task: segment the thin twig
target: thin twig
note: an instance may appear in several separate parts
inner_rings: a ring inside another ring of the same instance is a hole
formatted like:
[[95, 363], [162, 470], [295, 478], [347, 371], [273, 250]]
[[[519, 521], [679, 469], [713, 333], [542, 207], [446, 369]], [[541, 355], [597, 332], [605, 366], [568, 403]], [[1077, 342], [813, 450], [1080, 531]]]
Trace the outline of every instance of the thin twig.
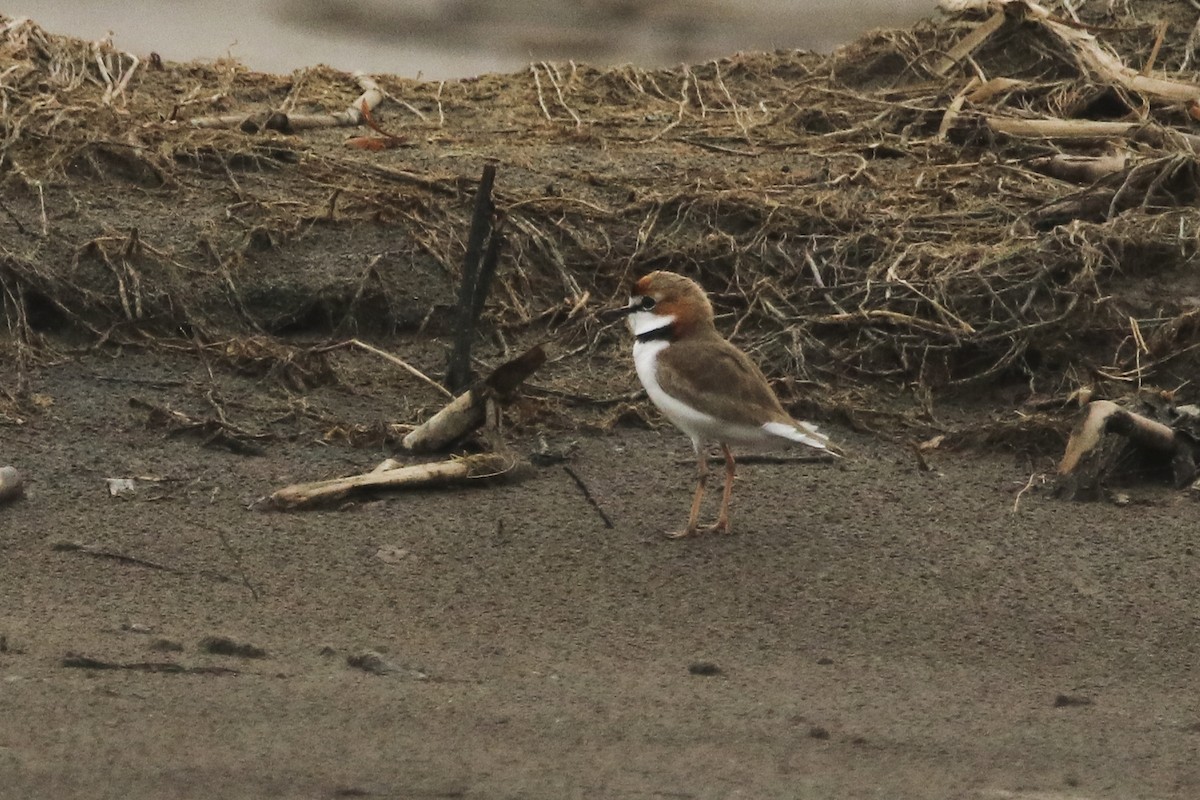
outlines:
[[428, 122], [428, 119], [425, 114], [409, 102], [390, 94], [387, 96], [395, 102], [408, 110], [418, 117], [423, 122]]
[[432, 387], [448, 398], [455, 397], [449, 390], [404, 360], [381, 349], [355, 338], [346, 343], [355, 346], [379, 356], [400, 367]]
[[1141, 71], [1141, 76], [1148, 76], [1152, 70], [1158, 55], [1168, 29], [1168, 23], [1165, 21], [1160, 21], [1156, 27], [1156, 36], [1151, 50]]
[[707, 117], [707, 110], [699, 83], [695, 78], [687, 64], [683, 63], [681, 66], [682, 71], [686, 78], [690, 78], [700, 109], [700, 116], [702, 120]]
[[719, 62], [714, 59], [715, 79], [717, 84], [729, 102], [736, 123], [742, 131], [743, 137], [748, 144], [753, 145], [747, 123], [743, 120], [740, 106], [734, 98], [723, 80], [720, 69]]
[[578, 474], [568, 465], [563, 465], [563, 469], [572, 479], [585, 499], [595, 510], [601, 518], [604, 523], [606, 528], [613, 529], [614, 525], [611, 519], [598, 503], [587, 486]]
[[541, 62], [555, 90], [559, 103], [568, 113], [574, 120], [576, 129], [581, 128], [583, 123], [579, 116], [566, 102], [563, 95], [560, 83], [550, 65], [546, 62]]
[[547, 120], [553, 122], [554, 118], [550, 113], [547, 107], [544, 99], [542, 86], [537, 67], [537, 66], [531, 63], [530, 70], [534, 78], [538, 101], [540, 107]]
[[[747, 465], [778, 465], [824, 463], [836, 461], [836, 456], [826, 453], [779, 455], [756, 453], [748, 453], [737, 456], [737, 463]], [[718, 453], [709, 453], [706, 457], [709, 463], [722, 464], [726, 463], [724, 456]], [[679, 465], [694, 466], [697, 460], [693, 457], [685, 459], [678, 459], [674, 462]]]
[[1011, 513], [1016, 514], [1019, 509], [1019, 504], [1022, 496], [1033, 487], [1038, 478], [1045, 478], [1045, 474], [1036, 472], [1031, 474], [1025, 485], [1017, 494], [1014, 501]]
[[223, 530], [219, 528], [209, 528], [216, 532], [223, 546], [227, 553], [233, 561], [241, 578], [241, 582], [250, 593], [254, 600], [258, 601], [260, 598], [259, 594], [255, 587], [250, 581], [247, 575], [239, 554], [232, 546]]
[[645, 144], [656, 141], [673, 129], [681, 124], [685, 114], [688, 101], [688, 92], [689, 82], [692, 77], [690, 70], [684, 73], [679, 99], [676, 118], [665, 127], [652, 136], [639, 142], [639, 144]]
[[111, 560], [124, 564], [177, 574], [183, 572], [179, 569], [148, 560], [95, 546], [74, 542], [57, 542], [52, 545], [52, 550], [59, 552], [76, 552], [96, 558]]

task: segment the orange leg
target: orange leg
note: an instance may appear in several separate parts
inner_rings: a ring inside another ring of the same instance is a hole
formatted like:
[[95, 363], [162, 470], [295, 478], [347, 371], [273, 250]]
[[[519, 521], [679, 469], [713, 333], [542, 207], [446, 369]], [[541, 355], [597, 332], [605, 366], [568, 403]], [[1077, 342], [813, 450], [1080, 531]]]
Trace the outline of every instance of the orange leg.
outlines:
[[680, 538], [693, 535], [698, 531], [698, 520], [707, 482], [708, 473], [707, 456], [702, 447], [697, 442], [696, 447], [698, 462], [697, 486], [695, 492], [687, 527], [685, 530], [666, 534], [670, 538]]
[[730, 533], [729, 509], [731, 501], [736, 469], [734, 457], [728, 446], [722, 443], [721, 448], [726, 460], [725, 481], [722, 501], [717, 520], [714, 525], [706, 529], [715, 532]]

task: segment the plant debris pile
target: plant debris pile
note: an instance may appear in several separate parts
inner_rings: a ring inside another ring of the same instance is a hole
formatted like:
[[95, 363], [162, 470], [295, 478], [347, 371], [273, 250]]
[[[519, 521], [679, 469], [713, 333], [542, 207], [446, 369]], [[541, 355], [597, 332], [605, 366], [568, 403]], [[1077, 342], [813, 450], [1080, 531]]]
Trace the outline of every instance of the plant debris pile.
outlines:
[[[800, 52], [749, 54], [662, 71], [537, 62], [524, 73], [436, 83], [376, 75], [384, 99], [350, 140], [340, 124], [297, 124], [318, 115], [353, 115], [360, 88], [351, 76], [318, 66], [285, 76], [257, 74], [230, 60], [176, 65], [45, 32], [31, 22], [0, 19], [0, 288], [11, 346], [30, 353], [46, 332], [80, 329], [101, 340], [244, 342], [235, 349], [251, 364], [290, 334], [329, 337], [417, 330], [442, 334], [462, 259], [476, 180], [485, 161], [499, 162], [495, 201], [506, 244], [487, 314], [500, 336], [543, 335], [550, 325], [582, 353], [607, 340], [593, 311], [622, 296], [631, 277], [661, 267], [693, 275], [711, 291], [725, 327], [749, 345], [768, 373], [824, 385], [909, 386], [928, 396], [1005, 382], [1029, 386], [1035, 395], [1064, 395], [1080, 387], [1178, 381], [1195, 369], [1200, 333], [1200, 280], [1194, 267], [1198, 237], [1200, 76], [1193, 67], [1195, 12], [1189, 4], [1085, 4], [1095, 14], [1014, 1], [923, 22], [910, 30], [878, 32], [829, 56]], [[306, 367], [282, 350], [300, 384]]]

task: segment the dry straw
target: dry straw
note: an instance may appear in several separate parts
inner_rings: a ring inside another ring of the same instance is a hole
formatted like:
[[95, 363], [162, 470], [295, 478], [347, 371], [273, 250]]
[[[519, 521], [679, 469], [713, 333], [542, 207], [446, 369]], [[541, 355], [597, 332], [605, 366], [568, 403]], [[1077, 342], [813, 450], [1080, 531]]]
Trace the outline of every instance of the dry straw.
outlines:
[[[1015, 378], [1050, 394], [1103, 380], [1133, 386], [1196, 364], [1195, 281], [1150, 298], [1146, 282], [1189, 274], [1200, 226], [1194, 210], [1200, 179], [1191, 129], [1200, 93], [1189, 66], [1191, 22], [1164, 30], [1153, 20], [1108, 17], [1092, 29], [1034, 3], [1012, 3], [869, 37], [830, 56], [796, 52], [749, 54], [668, 70], [535, 62], [523, 73], [433, 84], [376, 75], [378, 110], [407, 145], [377, 152], [344, 147], [345, 131], [319, 127], [292, 134], [276, 115], [342, 115], [367, 88], [362, 79], [318, 67], [289, 76], [258, 75], [231, 61], [177, 66], [46, 33], [30, 23], [0, 19], [0, 291], [9, 328], [21, 342], [56, 321], [105, 338], [184, 339], [256, 360], [275, 334], [301, 329], [344, 338], [371, 326], [394, 330], [429, 323], [458, 275], [475, 177], [484, 158], [500, 161], [496, 208], [506, 218], [507, 244], [489, 314], [500, 336], [542, 335], [554, 323], [579, 354], [595, 348], [599, 326], [581, 304], [618, 298], [630, 277], [656, 267], [698, 276], [711, 291], [724, 321], [773, 373], [821, 384], [918, 387], [930, 392]], [[214, 130], [193, 120], [240, 118], [277, 123]], [[231, 336], [257, 344], [231, 348]]]

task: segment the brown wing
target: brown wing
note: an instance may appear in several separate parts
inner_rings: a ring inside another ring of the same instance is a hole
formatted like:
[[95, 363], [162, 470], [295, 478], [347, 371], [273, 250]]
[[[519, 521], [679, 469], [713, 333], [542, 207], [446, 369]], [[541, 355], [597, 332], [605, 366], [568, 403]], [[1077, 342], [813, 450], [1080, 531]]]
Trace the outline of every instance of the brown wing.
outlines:
[[681, 399], [701, 411], [717, 418], [757, 426], [770, 421], [790, 422], [790, 416], [785, 412], [761, 371], [744, 353], [718, 335], [698, 336], [674, 342], [659, 355], [658, 381], [664, 391]]

